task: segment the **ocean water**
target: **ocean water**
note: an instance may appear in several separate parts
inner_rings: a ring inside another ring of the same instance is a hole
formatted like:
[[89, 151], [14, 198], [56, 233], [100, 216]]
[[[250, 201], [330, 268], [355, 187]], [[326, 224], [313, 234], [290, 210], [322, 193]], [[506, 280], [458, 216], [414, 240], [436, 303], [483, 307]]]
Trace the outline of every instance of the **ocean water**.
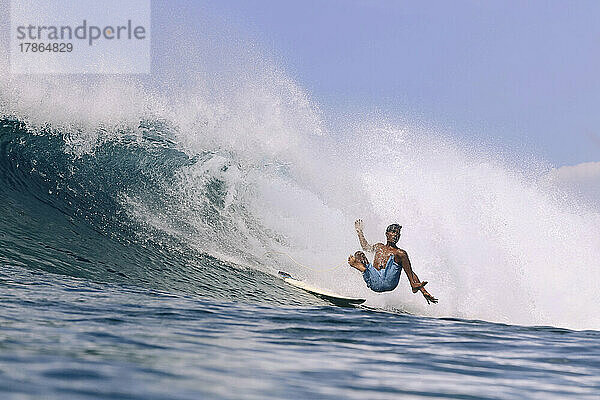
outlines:
[[597, 398], [600, 387], [600, 333], [596, 331], [576, 331], [551, 327], [527, 327], [453, 318], [431, 318], [381, 310], [337, 307], [291, 290], [274, 278], [262, 278], [262, 283], [273, 288], [263, 301], [217, 300], [191, 295], [177, 294], [121, 284], [108, 284], [4, 265], [1, 278], [2, 292], [0, 313], [2, 342], [0, 385], [2, 398], [87, 399], [115, 398], [132, 399], [232, 399], [237, 398], [260, 399], [302, 398], [339, 399], [453, 398], [457, 399], [554, 398]]
[[[15, 118], [4, 118], [0, 130], [0, 303], [0, 393], [4, 399], [121, 398], [125, 399], [350, 398], [390, 399], [395, 398], [597, 398], [600, 391], [600, 337], [597, 308], [590, 294], [596, 287], [594, 263], [577, 278], [579, 287], [555, 290], [554, 280], [573, 284], [572, 273], [585, 264], [544, 261], [549, 272], [526, 276], [540, 263], [503, 264], [502, 271], [478, 271], [500, 257], [532, 258], [541, 242], [535, 237], [504, 256], [498, 231], [484, 232], [471, 243], [495, 249], [487, 263], [482, 253], [462, 252], [454, 240], [439, 248], [443, 229], [428, 238], [430, 254], [419, 253], [418, 232], [413, 232], [413, 266], [441, 303], [428, 306], [421, 297], [411, 294], [405, 278], [395, 292], [383, 295], [370, 293], [354, 270], [342, 264], [346, 253], [355, 249], [351, 210], [346, 216], [343, 196], [293, 175], [291, 163], [253, 165], [231, 162], [232, 155], [216, 151], [186, 152], [163, 121], [142, 121], [133, 133], [125, 128], [108, 141], [94, 138], [92, 147], [74, 150], [69, 133], [28, 124]], [[339, 308], [282, 282], [275, 274], [281, 268], [315, 284], [344, 294], [367, 297], [364, 307]], [[560, 199], [548, 197], [545, 206], [559, 214], [552, 218], [572, 218], [582, 223], [580, 235], [579, 251], [598, 240], [582, 228], [595, 229]], [[509, 183], [528, 196], [544, 198], [550, 189], [532, 186], [528, 194], [522, 176]], [[434, 229], [431, 221], [412, 213], [410, 201], [397, 210]], [[367, 202], [371, 215], [377, 215], [377, 193]], [[540, 221], [524, 220], [521, 229], [539, 228]], [[496, 213], [497, 202], [474, 205]], [[487, 223], [473, 217], [457, 227], [462, 230], [467, 223]], [[565, 267], [570, 277], [551, 275]], [[533, 281], [540, 285], [534, 293], [526, 286]], [[449, 213], [463, 212], [460, 202]], [[494, 171], [510, 177], [513, 171]], [[351, 202], [364, 201], [358, 194]]]
[[[554, 186], [548, 163], [499, 145], [471, 143], [446, 132], [412, 122], [393, 122], [376, 114], [338, 115], [319, 107], [301, 85], [243, 41], [219, 40], [219, 30], [207, 23], [212, 33], [188, 40], [167, 26], [152, 38], [173, 45], [159, 51], [152, 77], [12, 76], [6, 73], [6, 51], [0, 62], [0, 399], [124, 399], [415, 398], [502, 399], [525, 398], [598, 398], [600, 394], [600, 315], [596, 297], [600, 291], [600, 215], [597, 201]], [[440, 303], [429, 306], [421, 296], [412, 294], [404, 275], [396, 291], [380, 295], [369, 291], [357, 271], [347, 266], [345, 259], [359, 247], [352, 225], [357, 217], [365, 220], [365, 234], [371, 242], [382, 240], [385, 227], [394, 222], [404, 225], [399, 245], [408, 251], [414, 269]], [[284, 283], [276, 276], [279, 270], [340, 294], [367, 298], [363, 307], [339, 308]]]

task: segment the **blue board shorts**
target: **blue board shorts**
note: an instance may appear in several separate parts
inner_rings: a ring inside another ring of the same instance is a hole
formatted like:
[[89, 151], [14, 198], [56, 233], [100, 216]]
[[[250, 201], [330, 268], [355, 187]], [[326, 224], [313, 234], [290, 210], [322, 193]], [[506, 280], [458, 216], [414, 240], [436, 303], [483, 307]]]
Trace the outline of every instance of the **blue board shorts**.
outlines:
[[367, 268], [363, 273], [363, 278], [370, 289], [376, 292], [383, 292], [395, 290], [399, 282], [400, 275], [402, 268], [394, 260], [394, 256], [391, 255], [384, 269], [378, 270], [370, 263], [365, 267]]

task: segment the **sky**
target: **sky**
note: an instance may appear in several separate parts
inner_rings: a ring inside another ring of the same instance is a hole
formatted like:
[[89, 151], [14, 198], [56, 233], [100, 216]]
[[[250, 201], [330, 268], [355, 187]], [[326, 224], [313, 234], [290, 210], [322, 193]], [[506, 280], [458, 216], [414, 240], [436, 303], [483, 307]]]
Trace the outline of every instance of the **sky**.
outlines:
[[[153, 39], [160, 40], [160, 28], [178, 29], [177, 24], [196, 26], [206, 36], [206, 25], [223, 26], [256, 46], [268, 58], [272, 58], [329, 115], [381, 111], [392, 119], [423, 121], [448, 133], [471, 141], [479, 139], [534, 154], [557, 167], [600, 161], [600, 0], [558, 1], [501, 1], [455, 0], [451, 1], [355, 0], [152, 0]], [[233, 36], [215, 34], [203, 39], [209, 43], [230, 40]], [[186, 15], [184, 21], [173, 15], [178, 13]], [[199, 62], [206, 62], [201, 54], [197, 54]], [[9, 0], [0, 0], [0, 4], [7, 5]], [[172, 44], [162, 43], [163, 49]]]
[[517, 148], [523, 145], [556, 167], [600, 160], [600, 1], [442, 1], [414, 2], [395, 0], [227, 0], [202, 2], [184, 1], [179, 3], [201, 18], [216, 18], [258, 45], [268, 56], [273, 58], [324, 108], [346, 112], [350, 110], [384, 110], [387, 115], [422, 119], [457, 136], [494, 141]]

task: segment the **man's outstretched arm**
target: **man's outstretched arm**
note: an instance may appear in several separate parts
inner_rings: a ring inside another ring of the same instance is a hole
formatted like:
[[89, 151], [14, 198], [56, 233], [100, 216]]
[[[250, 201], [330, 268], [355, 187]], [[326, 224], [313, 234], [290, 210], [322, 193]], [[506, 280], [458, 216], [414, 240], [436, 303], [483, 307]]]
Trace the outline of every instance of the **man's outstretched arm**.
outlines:
[[397, 254], [400, 258], [402, 267], [404, 270], [409, 280], [413, 293], [420, 291], [423, 295], [428, 303], [429, 304], [431, 302], [436, 303], [439, 301], [429, 293], [424, 287], [428, 282], [426, 281], [421, 282], [416, 274], [412, 269], [408, 255], [405, 250], [398, 250]]
[[361, 219], [359, 219], [355, 221], [355, 229], [357, 233], [359, 241], [361, 246], [364, 251], [373, 252], [374, 250], [374, 246], [369, 244], [364, 236], [363, 229], [363, 223]]

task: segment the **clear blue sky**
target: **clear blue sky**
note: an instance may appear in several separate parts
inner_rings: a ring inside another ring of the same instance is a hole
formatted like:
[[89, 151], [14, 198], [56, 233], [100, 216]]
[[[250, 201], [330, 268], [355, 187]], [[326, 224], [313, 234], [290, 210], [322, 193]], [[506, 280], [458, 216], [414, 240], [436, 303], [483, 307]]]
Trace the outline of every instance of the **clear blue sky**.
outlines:
[[432, 1], [428, 2], [383, 0], [227, 0], [203, 2], [179, 2], [193, 14], [219, 18], [249, 40], [257, 42], [273, 57], [319, 102], [329, 108], [345, 110], [361, 107], [367, 110], [377, 107], [398, 115], [405, 113], [418, 116], [434, 125], [446, 127], [457, 135], [489, 138], [512, 146], [524, 141], [541, 156], [558, 166], [589, 161], [600, 161], [600, 1]]

